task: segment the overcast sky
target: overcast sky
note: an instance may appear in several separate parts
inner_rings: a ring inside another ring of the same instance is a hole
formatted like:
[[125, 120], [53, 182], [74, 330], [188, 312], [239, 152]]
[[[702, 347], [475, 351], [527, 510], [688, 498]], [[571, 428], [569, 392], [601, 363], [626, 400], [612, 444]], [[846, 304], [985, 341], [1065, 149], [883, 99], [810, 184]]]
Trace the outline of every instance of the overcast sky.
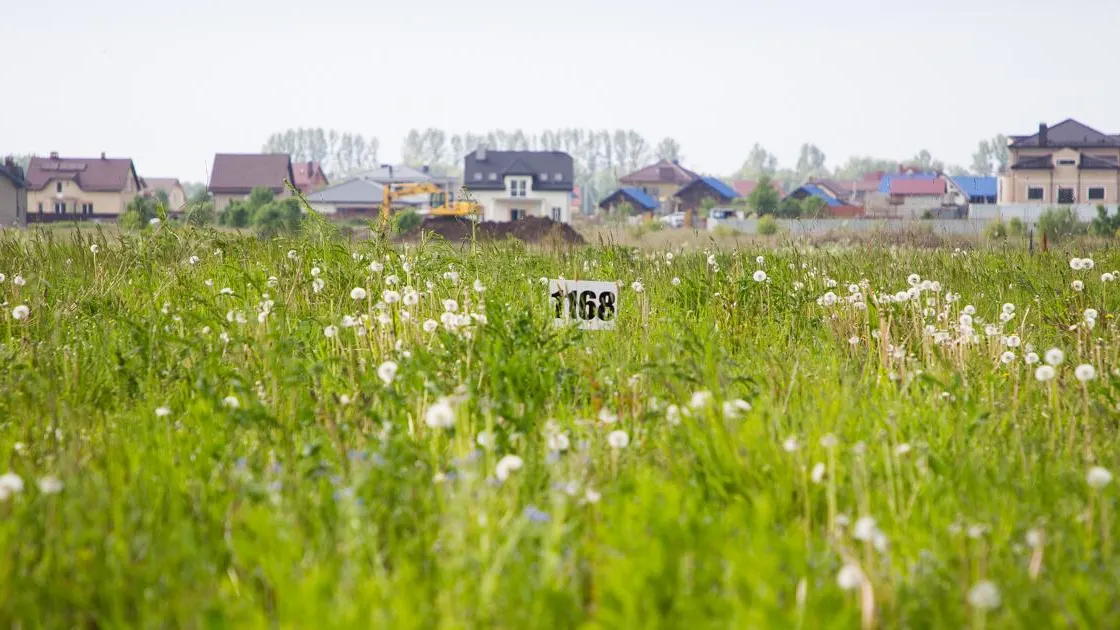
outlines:
[[938, 159], [967, 166], [978, 139], [1000, 133], [1024, 133], [1071, 116], [1108, 133], [1120, 133], [1120, 99], [1115, 60], [1120, 52], [1120, 3], [1115, 0], [935, 0], [920, 3], [879, 0], [641, 0], [497, 0], [398, 2], [383, 0], [9, 0], [0, 11], [0, 41], [8, 59], [0, 65], [0, 152], [131, 156], [141, 174], [203, 181], [216, 152], [257, 152], [271, 132], [304, 125], [359, 132], [381, 139], [381, 161], [398, 160], [401, 139], [410, 128], [439, 127], [451, 132], [572, 127], [634, 128], [655, 142], [665, 135], [679, 139], [687, 166], [718, 175], [734, 171], [757, 141], [791, 164], [802, 141], [816, 142], [832, 167], [853, 153], [905, 159], [925, 147]]

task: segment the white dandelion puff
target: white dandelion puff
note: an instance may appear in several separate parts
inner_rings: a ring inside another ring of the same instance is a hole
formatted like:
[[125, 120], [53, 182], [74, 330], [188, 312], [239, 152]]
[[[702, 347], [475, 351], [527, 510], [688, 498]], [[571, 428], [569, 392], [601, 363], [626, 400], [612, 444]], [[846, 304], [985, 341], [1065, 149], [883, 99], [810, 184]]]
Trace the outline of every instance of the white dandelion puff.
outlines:
[[999, 589], [990, 581], [985, 580], [976, 583], [969, 591], [967, 596], [967, 600], [970, 606], [977, 609], [984, 610], [989, 610], [994, 609], [1000, 606], [1001, 600]]
[[1096, 371], [1094, 366], [1090, 364], [1081, 364], [1076, 367], [1074, 372], [1076, 379], [1082, 382], [1087, 382], [1096, 378]]
[[495, 475], [499, 481], [505, 481], [515, 472], [523, 468], [523, 461], [519, 456], [510, 454], [502, 457], [497, 463], [495, 467]]
[[626, 448], [629, 444], [630, 439], [628, 434], [622, 430], [616, 430], [609, 433], [607, 439], [610, 446], [615, 449], [621, 449]]
[[441, 398], [431, 405], [425, 413], [425, 421], [426, 425], [432, 428], [449, 428], [453, 426], [455, 421], [455, 412], [447, 398]]
[[844, 590], [853, 590], [861, 587], [864, 581], [864, 574], [858, 565], [850, 563], [844, 565], [837, 574], [837, 583], [840, 588]]
[[365, 300], [368, 294], [365, 288], [359, 287], [354, 287], [350, 292], [350, 298], [356, 301]]
[[16, 320], [23, 320], [29, 317], [30, 311], [29, 307], [25, 304], [21, 304], [13, 308], [12, 313], [12, 317]]
[[398, 364], [392, 360], [383, 362], [378, 368], [377, 371], [378, 376], [385, 385], [390, 385], [394, 380], [398, 371]]
[[1094, 489], [1101, 489], [1110, 484], [1112, 480], [1112, 475], [1110, 471], [1100, 466], [1095, 466], [1090, 468], [1087, 474], [1087, 482], [1090, 487]]

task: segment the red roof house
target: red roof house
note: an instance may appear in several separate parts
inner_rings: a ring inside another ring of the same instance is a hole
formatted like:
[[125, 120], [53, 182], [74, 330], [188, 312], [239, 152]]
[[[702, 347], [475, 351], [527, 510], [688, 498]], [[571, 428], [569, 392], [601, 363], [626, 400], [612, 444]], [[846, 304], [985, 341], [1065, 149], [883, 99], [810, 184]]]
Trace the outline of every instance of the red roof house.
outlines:
[[329, 182], [319, 163], [311, 161], [305, 162], [297, 162], [292, 164], [292, 171], [294, 179], [293, 183], [302, 193], [307, 194], [317, 191], [329, 186]]
[[[730, 183], [732, 187], [739, 196], [744, 197], [748, 197], [757, 185], [757, 180], [734, 180]], [[771, 185], [779, 194], [783, 193], [780, 181], [772, 180]]]

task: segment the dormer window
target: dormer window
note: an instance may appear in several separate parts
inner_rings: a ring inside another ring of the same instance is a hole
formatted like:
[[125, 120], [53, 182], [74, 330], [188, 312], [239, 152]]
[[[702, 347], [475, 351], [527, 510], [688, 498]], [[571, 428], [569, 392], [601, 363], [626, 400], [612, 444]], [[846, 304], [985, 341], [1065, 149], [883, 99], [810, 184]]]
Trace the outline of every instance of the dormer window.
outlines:
[[475, 172], [474, 175], [474, 180], [477, 181], [481, 181], [483, 178], [483, 174], [480, 172]]
[[63, 191], [63, 183], [61, 182], [56, 182], [56, 193], [62, 193]]
[[492, 172], [488, 174], [488, 177], [489, 181], [496, 181], [497, 179], [497, 174]]
[[1061, 166], [1076, 166], [1077, 164], [1076, 159], [1065, 158], [1057, 160], [1057, 164]]
[[563, 178], [562, 173], [557, 172], [554, 176], [554, 181], [561, 181]]
[[526, 197], [527, 183], [525, 179], [510, 179], [510, 195], [513, 197]]
[[549, 179], [549, 174], [547, 173], [540, 173], [540, 180], [543, 182], [547, 182]]

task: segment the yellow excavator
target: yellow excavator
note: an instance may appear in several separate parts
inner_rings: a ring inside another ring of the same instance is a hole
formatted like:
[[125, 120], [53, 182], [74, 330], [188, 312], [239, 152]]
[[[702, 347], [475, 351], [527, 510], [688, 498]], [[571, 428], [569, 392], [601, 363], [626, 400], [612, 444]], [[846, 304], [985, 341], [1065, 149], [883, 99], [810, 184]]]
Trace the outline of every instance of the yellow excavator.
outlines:
[[430, 216], [467, 216], [474, 215], [481, 216], [481, 207], [478, 203], [468, 199], [455, 200], [453, 194], [446, 192], [437, 185], [427, 182], [401, 184], [387, 184], [383, 186], [383, 198], [381, 208], [381, 222], [387, 226], [391, 213], [392, 204], [395, 200], [416, 195], [429, 194]]

